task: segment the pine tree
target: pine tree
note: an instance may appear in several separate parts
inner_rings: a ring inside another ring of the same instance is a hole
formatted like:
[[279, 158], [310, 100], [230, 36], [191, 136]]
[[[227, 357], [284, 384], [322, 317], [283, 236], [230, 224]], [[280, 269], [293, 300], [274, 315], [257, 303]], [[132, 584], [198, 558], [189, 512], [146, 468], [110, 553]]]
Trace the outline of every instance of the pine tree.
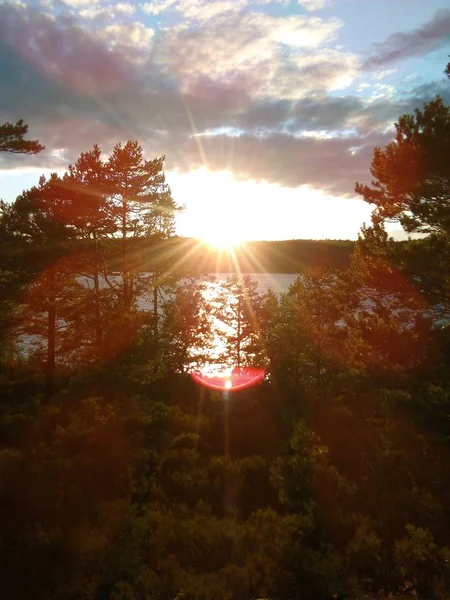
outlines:
[[372, 187], [356, 183], [356, 192], [362, 195], [365, 201], [376, 205], [373, 217], [375, 223], [398, 220], [407, 232], [430, 233], [450, 237], [450, 107], [445, 106], [441, 98], [437, 98], [425, 104], [422, 110], [416, 109], [413, 115], [402, 115], [396, 124], [396, 139], [383, 149], [375, 148], [371, 171], [373, 178]]
[[93, 279], [93, 299], [95, 319], [95, 345], [98, 353], [101, 347], [104, 327], [102, 311], [102, 302], [105, 296], [101, 288], [101, 273], [107, 281], [106, 262], [102, 249], [103, 242], [108, 235], [114, 235], [116, 228], [112, 202], [108, 199], [107, 193], [105, 165], [102, 161], [100, 148], [96, 144], [91, 151], [81, 153], [75, 164], [70, 165], [62, 180], [62, 184], [67, 194], [69, 203], [68, 216], [75, 229], [77, 237], [86, 240], [89, 248], [84, 257], [86, 263], [83, 272], [86, 277]]
[[248, 276], [241, 277], [235, 276], [218, 284], [218, 297], [212, 301], [212, 313], [215, 319], [225, 327], [217, 332], [223, 342], [222, 358], [223, 362], [239, 369], [245, 366], [256, 366], [261, 367], [266, 361], [263, 337], [261, 329], [264, 297], [257, 291], [257, 283]]
[[[135, 242], [139, 238], [155, 236], [159, 239], [166, 238], [173, 234], [175, 214], [178, 208], [173, 199], [163, 171], [164, 157], [148, 160], [144, 160], [142, 147], [136, 142], [129, 141], [123, 146], [119, 143], [115, 147], [106, 165], [106, 175], [109, 197], [114, 205], [113, 213], [122, 242], [121, 265], [123, 284], [122, 302], [125, 313], [129, 313], [136, 299], [137, 274], [141, 267], [139, 263], [137, 249]], [[154, 334], [158, 333], [158, 291], [160, 274], [154, 271], [153, 294]]]
[[87, 336], [85, 319], [86, 311], [86, 290], [76, 278], [80, 265], [70, 259], [62, 259], [47, 268], [27, 286], [24, 296], [15, 311], [16, 333], [22, 343], [25, 356], [44, 365], [44, 394], [51, 397], [55, 388], [55, 380], [58, 366], [70, 369], [77, 365], [82, 365], [86, 352], [83, 348], [86, 343]]
[[25, 154], [32, 155], [41, 152], [45, 147], [40, 144], [37, 140], [25, 140], [24, 137], [28, 131], [28, 125], [24, 124], [22, 119], [13, 124], [8, 122], [0, 126], [0, 152], [4, 152], [18, 154]]

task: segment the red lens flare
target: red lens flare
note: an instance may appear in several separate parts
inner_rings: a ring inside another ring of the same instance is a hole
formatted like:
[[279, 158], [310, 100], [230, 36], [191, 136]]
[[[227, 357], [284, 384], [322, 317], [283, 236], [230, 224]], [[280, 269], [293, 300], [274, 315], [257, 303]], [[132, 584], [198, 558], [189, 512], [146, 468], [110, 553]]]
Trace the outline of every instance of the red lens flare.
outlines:
[[236, 368], [229, 372], [222, 372], [209, 375], [204, 373], [190, 373], [194, 381], [210, 389], [227, 392], [244, 390], [262, 381], [265, 374], [265, 369], [261, 368]]

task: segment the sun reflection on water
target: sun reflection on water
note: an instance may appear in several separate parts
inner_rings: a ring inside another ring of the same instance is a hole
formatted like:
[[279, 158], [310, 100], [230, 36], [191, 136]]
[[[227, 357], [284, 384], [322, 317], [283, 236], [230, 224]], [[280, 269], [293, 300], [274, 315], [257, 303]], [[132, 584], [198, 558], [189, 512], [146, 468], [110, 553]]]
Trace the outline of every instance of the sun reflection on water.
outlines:
[[262, 302], [262, 295], [255, 292], [249, 278], [235, 276], [225, 281], [207, 280], [202, 287], [202, 297], [207, 312], [209, 328], [209, 336], [202, 347], [194, 347], [190, 349], [192, 360], [191, 375], [196, 382], [212, 389], [224, 391], [235, 391], [245, 389], [261, 381], [265, 374], [265, 368], [260, 365], [263, 345], [260, 318]]

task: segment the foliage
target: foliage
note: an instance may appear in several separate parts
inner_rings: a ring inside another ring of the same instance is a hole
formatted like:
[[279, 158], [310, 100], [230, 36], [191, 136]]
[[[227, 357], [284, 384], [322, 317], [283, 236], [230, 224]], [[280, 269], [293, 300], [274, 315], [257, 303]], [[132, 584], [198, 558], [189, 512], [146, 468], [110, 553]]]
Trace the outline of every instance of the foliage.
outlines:
[[[446, 113], [439, 99], [411, 117], [399, 120], [397, 142], [375, 153], [373, 173], [379, 184], [359, 191], [377, 206], [373, 225], [364, 230], [344, 271], [323, 264], [305, 270], [284, 294], [261, 294], [250, 277], [232, 277], [222, 282], [205, 277], [177, 280], [180, 241], [171, 239], [175, 205], [164, 179], [163, 158], [146, 161], [137, 141], [117, 146], [106, 161], [97, 146], [81, 155], [63, 176], [51, 175], [8, 206], [2, 205], [0, 227], [6, 243], [1, 256], [0, 284], [2, 352], [0, 393], [0, 598], [45, 600], [247, 600], [257, 598], [325, 600], [330, 599], [417, 598], [443, 600], [449, 596], [450, 487], [445, 476], [450, 452], [450, 336], [443, 320], [448, 310], [448, 292], [445, 166], [435, 154], [445, 151]], [[249, 389], [223, 393], [198, 386], [188, 374], [212, 363], [234, 367], [266, 367], [266, 380]], [[431, 232], [427, 239], [395, 244], [382, 226], [389, 217], [399, 218], [408, 229]], [[419, 158], [422, 172], [406, 173], [401, 160]]]
[[22, 119], [13, 124], [8, 122], [0, 126], [0, 152], [5, 152], [17, 154], [27, 154], [32, 155], [41, 152], [45, 148], [36, 140], [25, 140], [24, 137], [28, 131], [28, 125], [24, 124]]
[[381, 222], [390, 219], [397, 219], [407, 232], [432, 233], [449, 236], [450, 232], [450, 203], [449, 199], [450, 181], [449, 161], [450, 151], [450, 107], [445, 106], [442, 99], [438, 98], [424, 105], [422, 110], [416, 109], [414, 115], [402, 115], [396, 125], [396, 139], [383, 150], [375, 148], [371, 171], [373, 177], [372, 188], [360, 184], [356, 184], [356, 192], [362, 195], [365, 201], [375, 204], [374, 221]]
[[218, 328], [217, 334], [220, 336], [223, 349], [219, 360], [223, 362], [239, 368], [245, 365], [253, 364], [260, 365], [265, 363], [264, 350], [262, 346], [262, 311], [263, 297], [258, 292], [256, 283], [248, 275], [241, 278], [234, 276], [220, 284], [218, 296], [209, 301], [216, 321], [223, 325], [222, 331]]

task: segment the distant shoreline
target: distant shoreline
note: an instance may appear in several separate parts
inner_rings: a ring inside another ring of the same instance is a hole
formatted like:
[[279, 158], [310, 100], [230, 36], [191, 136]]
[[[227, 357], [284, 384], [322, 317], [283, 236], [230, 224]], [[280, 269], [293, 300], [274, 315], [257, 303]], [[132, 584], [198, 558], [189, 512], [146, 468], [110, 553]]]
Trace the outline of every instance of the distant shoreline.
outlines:
[[[348, 267], [351, 255], [355, 242], [348, 240], [294, 240], [247, 242], [231, 251], [215, 249], [195, 239], [176, 237], [164, 240], [158, 240], [154, 238], [133, 240], [131, 237], [128, 242], [133, 259], [132, 270], [136, 272], [170, 271], [177, 275], [186, 276], [196, 276], [213, 272], [226, 273], [263, 273], [296, 274], [314, 267], [344, 270]], [[93, 252], [93, 244], [88, 241], [70, 241], [63, 244], [41, 245], [5, 244], [0, 250], [0, 263], [5, 264], [20, 257], [26, 264], [30, 261], [45, 264], [63, 257]], [[102, 250], [109, 272], [121, 272], [119, 247], [122, 241], [118, 239], [106, 239], [101, 244]]]

